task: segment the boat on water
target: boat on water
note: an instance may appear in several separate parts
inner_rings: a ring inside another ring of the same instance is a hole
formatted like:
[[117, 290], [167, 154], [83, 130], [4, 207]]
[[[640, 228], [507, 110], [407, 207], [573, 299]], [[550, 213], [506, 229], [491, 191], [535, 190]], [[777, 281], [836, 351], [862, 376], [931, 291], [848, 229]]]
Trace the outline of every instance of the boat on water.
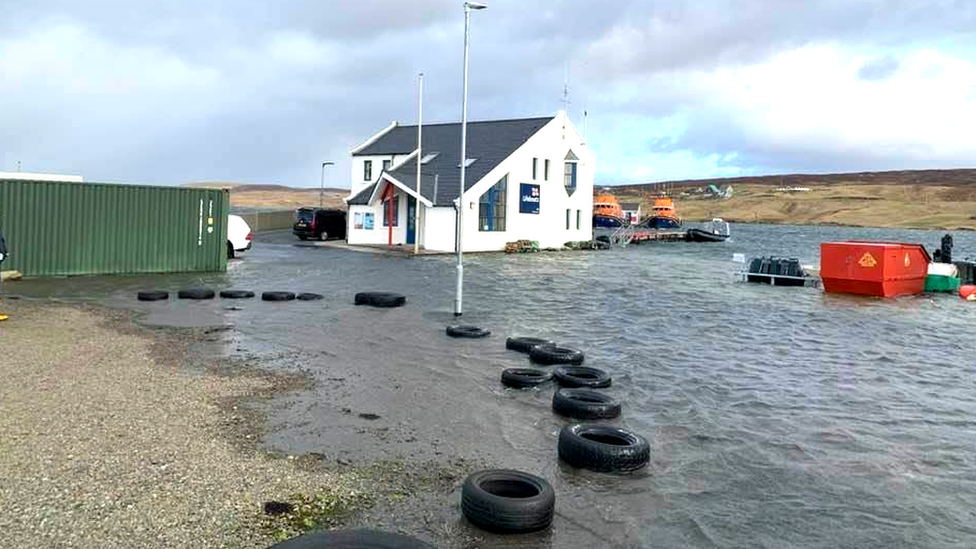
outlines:
[[703, 224], [701, 228], [689, 228], [687, 232], [688, 240], [694, 242], [725, 242], [730, 236], [730, 229], [729, 224], [720, 218], [715, 218], [708, 222]]
[[593, 212], [593, 236], [594, 240], [612, 244], [615, 240], [619, 240], [619, 233], [628, 226], [628, 222], [623, 216], [623, 211], [616, 197], [611, 194], [603, 193], [594, 197]]
[[647, 219], [640, 223], [640, 227], [652, 229], [672, 229], [681, 227], [681, 220], [676, 212], [673, 201], [670, 197], [662, 196], [655, 199], [651, 214]]

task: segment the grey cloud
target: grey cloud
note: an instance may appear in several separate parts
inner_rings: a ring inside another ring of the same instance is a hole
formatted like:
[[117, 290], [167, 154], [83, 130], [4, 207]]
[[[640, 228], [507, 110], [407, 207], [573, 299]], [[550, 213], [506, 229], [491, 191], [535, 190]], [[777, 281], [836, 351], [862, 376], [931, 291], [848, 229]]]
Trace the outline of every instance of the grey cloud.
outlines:
[[[460, 111], [462, 22], [461, 0], [362, 0], [354, 2], [236, 0], [147, 2], [119, 0], [56, 0], [29, 2], [0, 0], [0, 118], [0, 169], [23, 159], [25, 169], [83, 174], [90, 179], [178, 183], [193, 180], [216, 179], [315, 185], [321, 159], [337, 160], [336, 182], [348, 183], [348, 150], [395, 118], [412, 124], [416, 107], [416, 72], [426, 72], [425, 118], [430, 121], [457, 120]], [[613, 123], [639, 119], [655, 120], [698, 108], [700, 99], [660, 84], [671, 75], [739, 67], [805, 44], [841, 44], [871, 52], [947, 38], [971, 45], [976, 24], [976, 6], [960, 0], [938, 0], [921, 4], [907, 0], [785, 2], [777, 0], [620, 1], [556, 0], [545, 2], [493, 0], [488, 10], [473, 15], [469, 115], [476, 119], [551, 114], [560, 108], [564, 61], [570, 64], [573, 116], [587, 107], [597, 122], [591, 126], [591, 143], [611, 147], [620, 136]], [[763, 170], [859, 162], [803, 145], [777, 147], [741, 131], [736, 120], [693, 116], [688, 132], [678, 141], [661, 140], [654, 147], [684, 148], [705, 154], [739, 151]], [[603, 182], [615, 182], [618, 165], [607, 163]], [[637, 153], [623, 161], [639, 165], [644, 159]], [[884, 73], [864, 65], [867, 77]]]
[[859, 79], [867, 81], [874, 81], [885, 80], [894, 74], [900, 66], [900, 60], [893, 55], [887, 54], [866, 60], [859, 68], [856, 74]]

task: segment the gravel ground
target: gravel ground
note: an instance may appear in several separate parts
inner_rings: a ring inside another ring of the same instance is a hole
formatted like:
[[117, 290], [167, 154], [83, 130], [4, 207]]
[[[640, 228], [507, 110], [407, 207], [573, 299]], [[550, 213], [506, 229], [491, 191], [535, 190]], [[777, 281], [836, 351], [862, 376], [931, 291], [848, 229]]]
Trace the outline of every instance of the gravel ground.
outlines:
[[271, 376], [250, 371], [228, 376], [229, 365], [214, 363], [192, 374], [184, 367], [193, 338], [182, 332], [149, 331], [134, 327], [125, 313], [4, 299], [4, 309], [12, 319], [0, 325], [0, 504], [2, 547], [63, 548], [151, 547], [156, 548], [267, 547], [276, 533], [262, 516], [262, 503], [303, 493], [331, 511], [353, 509], [365, 497], [354, 473], [307, 466], [307, 457], [271, 456], [254, 449], [262, 424], [260, 415], [237, 404], [300, 388], [304, 380]]

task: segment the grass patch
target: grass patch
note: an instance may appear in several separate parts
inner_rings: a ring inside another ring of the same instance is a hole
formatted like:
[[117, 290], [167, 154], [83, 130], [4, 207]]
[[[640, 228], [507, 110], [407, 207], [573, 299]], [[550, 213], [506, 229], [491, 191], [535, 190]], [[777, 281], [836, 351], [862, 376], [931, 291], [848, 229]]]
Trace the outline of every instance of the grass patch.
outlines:
[[259, 521], [258, 528], [276, 541], [282, 541], [313, 530], [327, 529], [338, 526], [358, 511], [369, 507], [372, 503], [372, 497], [364, 493], [351, 490], [350, 491], [323, 493], [313, 495], [295, 494], [281, 502], [292, 505], [292, 511], [276, 515], [262, 514]]

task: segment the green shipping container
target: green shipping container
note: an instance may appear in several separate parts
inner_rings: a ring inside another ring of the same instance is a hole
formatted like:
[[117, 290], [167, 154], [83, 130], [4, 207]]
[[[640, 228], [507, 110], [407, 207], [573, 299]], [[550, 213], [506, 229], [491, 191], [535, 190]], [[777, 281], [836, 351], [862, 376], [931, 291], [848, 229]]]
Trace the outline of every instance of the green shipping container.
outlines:
[[197, 189], [173, 187], [14, 180], [0, 180], [0, 224], [6, 237], [10, 256], [2, 265], [2, 270], [18, 270], [25, 276], [42, 276], [226, 271], [227, 262], [227, 217], [229, 209], [229, 193], [225, 190]]

